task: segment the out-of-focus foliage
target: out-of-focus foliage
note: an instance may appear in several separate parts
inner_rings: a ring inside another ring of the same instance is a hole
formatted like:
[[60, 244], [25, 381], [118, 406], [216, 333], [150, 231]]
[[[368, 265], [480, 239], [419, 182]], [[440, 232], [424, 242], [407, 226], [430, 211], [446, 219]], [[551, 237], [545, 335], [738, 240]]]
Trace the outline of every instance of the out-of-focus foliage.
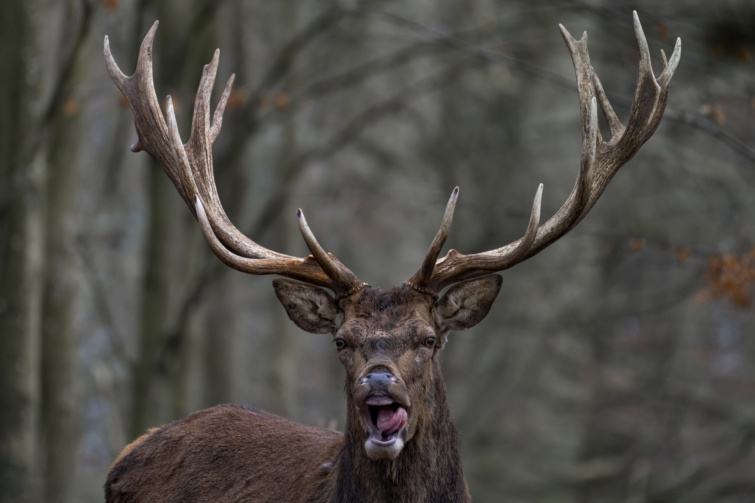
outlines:
[[673, 80], [667, 112], [656, 134], [617, 175], [597, 206], [572, 233], [538, 256], [504, 273], [504, 287], [487, 320], [468, 332], [453, 335], [441, 356], [472, 495], [476, 502], [749, 502], [755, 498], [755, 408], [755, 315], [755, 72], [754, 5], [747, 1], [484, 0], [340, 1], [37, 0], [1, 3], [0, 140], [4, 154], [0, 164], [0, 501], [101, 501], [105, 472], [120, 449], [143, 430], [222, 401], [242, 402], [310, 424], [342, 427], [345, 416], [341, 368], [328, 337], [300, 333], [277, 303], [268, 278], [246, 276], [223, 267], [207, 248], [195, 223], [159, 167], [145, 154], [128, 151], [136, 137], [127, 106], [105, 72], [101, 48], [105, 33], [121, 69], [131, 73], [141, 39], [155, 19], [161, 20], [154, 47], [156, 93], [173, 97], [185, 141], [202, 66], [221, 48], [219, 83], [236, 73], [236, 83], [213, 154], [221, 199], [234, 224], [264, 246], [297, 256], [307, 253], [293, 217], [300, 206], [321, 243], [368, 283], [387, 288], [413, 275], [438, 226], [445, 202], [455, 184], [462, 190], [448, 246], [466, 253], [499, 247], [522, 235], [537, 183], [545, 182], [544, 217], [552, 215], [570, 192], [580, 163], [580, 121], [570, 57], [556, 26], [561, 22], [574, 36], [588, 30], [591, 60], [621, 118], [626, 120], [636, 78], [637, 54], [630, 13], [636, 8], [647, 35], [657, 74], [677, 35], [683, 39], [682, 62]]

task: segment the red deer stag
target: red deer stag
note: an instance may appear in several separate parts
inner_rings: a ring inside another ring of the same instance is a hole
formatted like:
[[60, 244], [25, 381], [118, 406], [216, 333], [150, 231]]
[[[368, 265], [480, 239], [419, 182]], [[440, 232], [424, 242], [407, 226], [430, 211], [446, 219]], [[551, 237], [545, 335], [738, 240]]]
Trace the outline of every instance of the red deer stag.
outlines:
[[[210, 98], [218, 65], [218, 51], [204, 69], [197, 94], [189, 143], [181, 142], [170, 97], [165, 120], [153, 88], [152, 47], [157, 21], [141, 44], [135, 75], [127, 78], [116, 65], [105, 37], [104, 50], [108, 73], [129, 102], [139, 138], [132, 151], [144, 150], [158, 160], [195, 216], [212, 251], [227, 265], [245, 273], [283, 275], [272, 284], [291, 321], [307, 332], [331, 334], [341, 363], [345, 366], [348, 410], [345, 434], [299, 424], [240, 405], [219, 405], [150, 431], [125, 448], [109, 471], [106, 484], [107, 502], [454, 502], [471, 501], [461, 465], [457, 433], [452, 423], [438, 357], [449, 332], [473, 327], [486, 316], [501, 286], [501, 276], [493, 274], [532, 257], [575, 227], [595, 204], [618, 169], [653, 135], [665, 109], [670, 81], [679, 61], [682, 46], [678, 39], [669, 61], [662, 50], [663, 70], [657, 80], [653, 73], [647, 43], [635, 12], [634, 28], [639, 50], [639, 75], [627, 127], [618, 120], [590, 63], [585, 35], [578, 41], [560, 26], [575, 67], [582, 121], [583, 144], [579, 174], [568, 199], [553, 217], [540, 226], [541, 185], [537, 191], [527, 229], [522, 238], [498, 249], [467, 255], [452, 250], [438, 259], [451, 225], [459, 188], [453, 190], [440, 227], [418, 271], [402, 285], [386, 291], [364, 284], [334, 256], [325, 252], [298, 211], [299, 228], [312, 255], [302, 258], [285, 255], [262, 247], [236, 229], [223, 211], [214, 182], [211, 148], [221, 129], [222, 115], [235, 77], [231, 76], [211, 119]], [[598, 130], [597, 105], [601, 105], [612, 136], [605, 142]]]

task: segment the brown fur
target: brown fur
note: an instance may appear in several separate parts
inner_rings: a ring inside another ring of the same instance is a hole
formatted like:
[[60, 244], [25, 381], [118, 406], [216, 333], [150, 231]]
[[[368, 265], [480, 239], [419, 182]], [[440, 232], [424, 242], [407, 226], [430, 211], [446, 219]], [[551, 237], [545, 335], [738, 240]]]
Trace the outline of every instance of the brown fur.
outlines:
[[[438, 358], [446, 333], [438, 328], [451, 323], [432, 310], [452, 303], [462, 305], [481, 304], [484, 313], [475, 307], [451, 310], [454, 317], [469, 310], [467, 327], [483, 318], [500, 287], [500, 279], [471, 280], [465, 289], [455, 289], [454, 296], [482, 298], [470, 304], [460, 298], [437, 300], [406, 285], [387, 291], [367, 287], [337, 302], [319, 288], [287, 280], [275, 280], [276, 293], [293, 321], [314, 330], [329, 326], [335, 338], [345, 341], [337, 356], [346, 369], [347, 419], [345, 434], [303, 425], [267, 413], [237, 405], [220, 405], [197, 413], [147, 433], [125, 448], [111, 468], [106, 483], [106, 498], [109, 503], [172, 502], [469, 502], [470, 498], [463, 475], [457, 433], [452, 423]], [[366, 451], [365, 400], [368, 390], [360, 379], [376, 368], [386, 369], [398, 379], [391, 392], [407, 410], [404, 445], [390, 458], [375, 458]]]
[[120, 453], [111, 465], [110, 470], [111, 470], [126, 456], [133, 450], [139, 446], [153, 434], [158, 428], [150, 428], [147, 432], [139, 437], [133, 442], [127, 445]]
[[237, 405], [221, 405], [192, 414], [185, 418], [162, 427], [140, 438], [110, 470], [106, 485], [106, 497], [109, 502], [258, 502], [299, 502], [312, 501], [312, 495], [327, 478], [331, 469], [324, 464], [334, 462], [343, 442], [343, 435], [337, 432], [298, 424], [274, 415]]

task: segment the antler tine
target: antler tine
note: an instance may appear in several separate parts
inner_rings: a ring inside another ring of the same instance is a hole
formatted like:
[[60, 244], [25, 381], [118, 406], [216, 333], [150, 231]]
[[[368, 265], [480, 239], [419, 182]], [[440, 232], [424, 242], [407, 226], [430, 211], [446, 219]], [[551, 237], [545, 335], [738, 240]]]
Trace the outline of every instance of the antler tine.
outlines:
[[[111, 54], [108, 37], [105, 37], [104, 48], [106, 67], [113, 81], [127, 99], [132, 110], [138, 109], [149, 112], [138, 116], [134, 114], [138, 140], [130, 149], [134, 152], [145, 150], [162, 162], [158, 155], [161, 151], [155, 143], [159, 144], [161, 139], [167, 136], [165, 124], [160, 114], [156, 116], [154, 112], [159, 111], [159, 103], [153, 86], [152, 65], [152, 49], [154, 38], [159, 22], [155, 21], [142, 42], [137, 59], [137, 68], [133, 76], [128, 77], [122, 73]], [[152, 134], [147, 134], [151, 131], [150, 127], [158, 129]]]
[[608, 123], [611, 133], [611, 138], [618, 138], [622, 136], [625, 130], [624, 126], [614, 111], [613, 108], [608, 99], [601, 82], [597, 75], [593, 73], [594, 77], [593, 81], [594, 83], [596, 96], [600, 103], [601, 109]]
[[451, 228], [455, 208], [459, 193], [459, 188], [457, 185], [453, 190], [446, 207], [441, 225], [428, 250], [422, 265], [415, 275], [406, 282], [416, 289], [422, 291], [426, 290], [427, 284], [431, 281], [433, 272], [437, 259], [448, 236]]
[[198, 220], [203, 233], [213, 252], [226, 264], [241, 271], [253, 274], [275, 274], [330, 288], [338, 295], [363, 287], [355, 275], [333, 257], [325, 254], [326, 260], [320, 263], [313, 257], [300, 258], [282, 254], [262, 247], [239, 231], [230, 221], [222, 208], [214, 179], [211, 148], [221, 129], [222, 117], [234, 80], [233, 75], [229, 78], [211, 121], [210, 103], [219, 61], [219, 51], [216, 50], [210, 63], [205, 65], [196, 96], [190, 139], [185, 145], [181, 141], [172, 100], [168, 96], [166, 106], [167, 122], [160, 108], [153, 85], [152, 60], [152, 46], [159, 22], [155, 22], [141, 44], [135, 73], [130, 77], [122, 73], [112, 56], [107, 36], [104, 42], [104, 51], [106, 66], [111, 77], [126, 98], [132, 111], [139, 140], [131, 149], [135, 151], [144, 150], [158, 160], [180, 194]]
[[239, 256], [231, 251], [220, 242], [215, 233], [199, 196], [195, 195], [193, 199], [195, 212], [203, 235], [210, 248], [217, 257], [228, 266], [241, 272], [258, 275], [271, 274], [283, 276], [332, 289], [340, 294], [348, 290], [334, 284], [334, 280], [324, 273], [319, 263], [312, 256], [304, 259], [293, 259], [300, 261], [295, 267], [291, 267], [290, 259], [271, 259], [263, 260]]
[[661, 50], [661, 52], [664, 64], [664, 68], [658, 79], [659, 85], [663, 88], [667, 87], [670, 80], [675, 72], [680, 60], [681, 54], [681, 39], [677, 37], [675, 44], [674, 50], [670, 59], [666, 59], [665, 51]]
[[[667, 60], [662, 52], [664, 70], [657, 80], [653, 74], [647, 42], [636, 12], [633, 12], [634, 27], [640, 56], [637, 85], [626, 128], [616, 115], [596, 74], [590, 63], [586, 32], [577, 42], [561, 24], [560, 30], [572, 57], [576, 76], [582, 123], [583, 143], [579, 175], [569, 196], [557, 213], [541, 226], [533, 225], [535, 211], [534, 207], [527, 233], [519, 240], [497, 249], [477, 254], [463, 255], [453, 250], [436, 262], [431, 278], [426, 282], [427, 288], [436, 293], [450, 284], [506, 269], [538, 253], [567, 233], [579, 223], [595, 204], [619, 168], [630, 160], [657, 129], [665, 109], [670, 81], [681, 57], [681, 40], [677, 39], [672, 57]], [[611, 138], [607, 143], [599, 133], [597, 114], [598, 103], [611, 129]], [[542, 192], [539, 188], [536, 202]]]
[[199, 190], [196, 185], [192, 172], [192, 169], [184, 146], [181, 140], [171, 96], [167, 96], [166, 101], [167, 125], [173, 150], [174, 162], [180, 167], [180, 175], [176, 179], [181, 185], [178, 191], [182, 194], [199, 194]]
[[235, 74], [232, 74], [228, 80], [220, 99], [219, 100], [213, 118], [212, 126], [210, 130], [210, 142], [214, 143], [221, 130], [223, 114], [229, 98], [235, 78]]
[[317, 262], [318, 262], [327, 275], [341, 285], [351, 285], [350, 288], [343, 292], [340, 296], [347, 296], [366, 285], [356, 277], [353, 272], [344, 267], [336, 257], [324, 251], [308, 225], [302, 210], [298, 208], [297, 217], [300, 231], [308, 248]]
[[537, 232], [539, 227], [541, 212], [541, 203], [544, 184], [540, 183], [533, 202], [530, 218], [527, 229], [524, 236], [519, 240], [509, 256], [509, 261], [516, 263], [520, 261], [531, 247], [537, 236]]

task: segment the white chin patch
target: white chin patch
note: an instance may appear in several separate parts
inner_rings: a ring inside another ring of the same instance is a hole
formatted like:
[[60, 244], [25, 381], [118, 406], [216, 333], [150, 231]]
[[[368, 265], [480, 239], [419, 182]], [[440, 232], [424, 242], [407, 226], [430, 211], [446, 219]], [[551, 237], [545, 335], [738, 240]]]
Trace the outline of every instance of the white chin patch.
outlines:
[[391, 445], [380, 445], [373, 442], [371, 438], [368, 438], [365, 442], [365, 449], [369, 458], [375, 461], [384, 459], [388, 459], [392, 460], [398, 457], [404, 446], [404, 440], [400, 434]]

